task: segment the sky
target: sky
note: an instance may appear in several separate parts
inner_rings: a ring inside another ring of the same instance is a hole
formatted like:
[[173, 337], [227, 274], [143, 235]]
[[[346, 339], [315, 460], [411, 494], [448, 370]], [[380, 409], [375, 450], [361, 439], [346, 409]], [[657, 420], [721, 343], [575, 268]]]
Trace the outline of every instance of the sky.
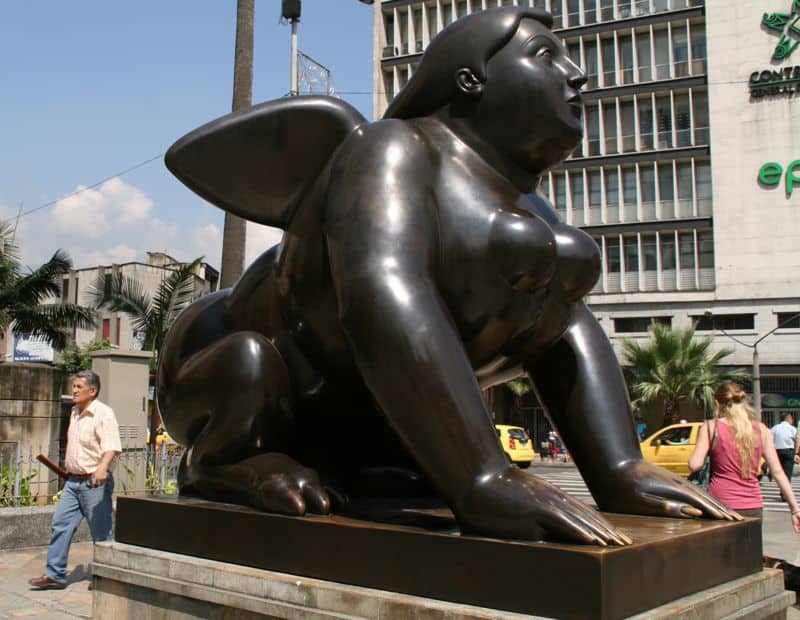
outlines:
[[[162, 155], [180, 136], [231, 111], [236, 0], [83, 0], [77, 3], [34, 0], [4, 0], [0, 5], [0, 220], [14, 221], [22, 207], [16, 237], [24, 264], [34, 267], [46, 260], [60, 247], [68, 251], [76, 268], [146, 259], [146, 251], [164, 251], [182, 261], [200, 256], [219, 269], [224, 212], [192, 193], [166, 170]], [[372, 63], [372, 7], [355, 0], [303, 0], [298, 49], [329, 68], [338, 94], [371, 119]], [[253, 104], [281, 97], [290, 90], [290, 25], [280, 23], [281, 0], [255, 0]], [[247, 263], [279, 240], [280, 231], [250, 224], [248, 228]]]

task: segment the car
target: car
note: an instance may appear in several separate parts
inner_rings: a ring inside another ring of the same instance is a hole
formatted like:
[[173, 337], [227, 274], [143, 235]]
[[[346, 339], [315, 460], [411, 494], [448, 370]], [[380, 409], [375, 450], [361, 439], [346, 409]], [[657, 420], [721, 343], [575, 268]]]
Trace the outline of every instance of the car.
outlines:
[[[684, 422], [671, 425], [659, 430], [642, 441], [640, 445], [643, 456], [646, 461], [660, 466], [676, 474], [686, 477], [691, 473], [688, 466], [688, 461], [694, 450], [699, 432], [703, 422]], [[759, 466], [759, 480], [764, 474], [765, 462], [762, 457]]]
[[521, 468], [525, 468], [529, 467], [534, 458], [534, 451], [532, 442], [527, 433], [522, 427], [506, 425], [495, 425], [498, 437], [501, 445], [509, 460]]
[[694, 449], [702, 422], [689, 422], [671, 425], [661, 429], [643, 440], [640, 445], [643, 456], [646, 461], [660, 466], [676, 474], [686, 477], [690, 474], [688, 466], [688, 461]]

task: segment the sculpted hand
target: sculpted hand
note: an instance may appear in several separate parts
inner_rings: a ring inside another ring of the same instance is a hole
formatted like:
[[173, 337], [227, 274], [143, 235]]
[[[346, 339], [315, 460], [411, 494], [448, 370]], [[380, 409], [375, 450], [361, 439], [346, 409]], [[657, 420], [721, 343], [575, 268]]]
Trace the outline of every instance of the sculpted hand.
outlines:
[[641, 460], [634, 460], [623, 464], [606, 480], [603, 489], [591, 489], [602, 511], [669, 517], [704, 517], [725, 520], [742, 520], [741, 516], [729, 509], [698, 486], [664, 469]]
[[471, 493], [453, 508], [463, 532], [484, 535], [533, 540], [548, 539], [574, 543], [607, 545], [626, 545], [632, 543], [628, 537], [609, 523], [600, 513], [566, 494], [548, 482], [514, 466], [509, 467], [495, 474], [485, 477], [477, 481]]

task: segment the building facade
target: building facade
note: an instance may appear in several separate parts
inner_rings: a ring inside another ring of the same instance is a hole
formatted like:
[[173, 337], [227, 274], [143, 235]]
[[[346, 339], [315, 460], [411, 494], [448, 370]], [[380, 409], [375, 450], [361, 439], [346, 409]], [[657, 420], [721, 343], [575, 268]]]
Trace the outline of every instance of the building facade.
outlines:
[[728, 363], [750, 370], [756, 343], [760, 355], [762, 403], [768, 423], [784, 411], [800, 412], [800, 305], [800, 217], [800, 138], [793, 131], [792, 117], [800, 118], [800, 63], [800, 8], [791, 0], [764, 0], [745, 3], [717, 0], [384, 0], [374, 6], [374, 116], [380, 118], [389, 101], [407, 83], [431, 38], [450, 22], [472, 12], [502, 5], [535, 6], [553, 13], [555, 33], [562, 39], [571, 58], [587, 72], [583, 141], [569, 159], [543, 177], [538, 191], [548, 197], [562, 220], [591, 234], [602, 251], [602, 275], [587, 300], [619, 353], [623, 338], [644, 340], [653, 319], [682, 329], [696, 323], [699, 334], [713, 336], [713, 347], [734, 349]]
[[[89, 293], [90, 288], [102, 282], [110, 282], [111, 276], [118, 273], [142, 283], [145, 293], [152, 298], [162, 281], [169, 275], [170, 271], [183, 264], [166, 254], [159, 252], [147, 252], [147, 263], [133, 262], [92, 267], [72, 270], [69, 277], [62, 281], [61, 295], [62, 301], [86, 305], [91, 305]], [[99, 310], [97, 325], [91, 329], [75, 329], [73, 335], [75, 342], [81, 346], [95, 340], [108, 340], [113, 347], [125, 350], [141, 350], [144, 334], [136, 330], [125, 313], [111, 311], [104, 308]], [[206, 263], [201, 263], [195, 272], [194, 293], [195, 298], [217, 289], [219, 277], [218, 271]]]

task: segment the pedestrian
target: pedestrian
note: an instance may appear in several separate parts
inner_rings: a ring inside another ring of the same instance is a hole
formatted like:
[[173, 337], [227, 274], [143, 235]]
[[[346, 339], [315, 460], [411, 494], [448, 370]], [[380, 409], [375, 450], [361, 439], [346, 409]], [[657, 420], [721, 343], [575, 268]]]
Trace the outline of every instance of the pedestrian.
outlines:
[[74, 534], [83, 519], [87, 520], [93, 541], [102, 541], [110, 538], [112, 527], [112, 495], [114, 486], [112, 468], [115, 457], [122, 452], [118, 424], [112, 409], [97, 399], [100, 391], [100, 380], [97, 374], [91, 371], [80, 371], [73, 378], [72, 387], [73, 403], [67, 437], [65, 468], [69, 474], [64, 486], [53, 518], [45, 572], [42, 576], [30, 579], [29, 584], [36, 589], [63, 589], [66, 585], [66, 573], [69, 548]]
[[[798, 459], [797, 430], [794, 424], [794, 419], [791, 413], [782, 414], [781, 422], [773, 426], [770, 430], [780, 462], [781, 467], [790, 481], [793, 475], [794, 462]], [[780, 499], [786, 501], [783, 492]]]
[[763, 502], [757, 474], [762, 454], [774, 474], [774, 479], [790, 505], [791, 517], [795, 531], [800, 533], [800, 509], [787, 476], [780, 467], [772, 436], [766, 426], [755, 420], [755, 411], [747, 401], [747, 395], [737, 383], [725, 382], [714, 391], [718, 418], [707, 422], [701, 427], [695, 448], [688, 462], [690, 471], [697, 471], [703, 466], [706, 456], [710, 453], [711, 474], [708, 492], [725, 505], [743, 515], [762, 518]]
[[637, 414], [636, 419], [636, 431], [640, 442], [644, 440], [647, 435], [647, 424], [641, 416], [641, 415]]

